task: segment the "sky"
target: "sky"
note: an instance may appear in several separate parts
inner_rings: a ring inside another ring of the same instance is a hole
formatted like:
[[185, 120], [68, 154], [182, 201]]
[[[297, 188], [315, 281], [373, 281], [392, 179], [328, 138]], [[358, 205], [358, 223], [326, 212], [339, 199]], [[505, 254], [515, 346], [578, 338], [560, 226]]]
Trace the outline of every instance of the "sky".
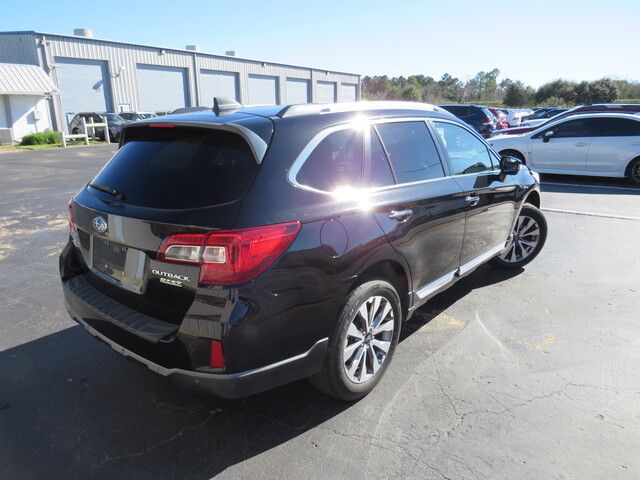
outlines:
[[191, 1], [141, 0], [90, 2], [88, 9], [77, 1], [5, 0], [0, 31], [34, 30], [46, 33], [72, 34], [74, 28], [92, 28], [95, 38], [171, 48], [183, 48], [188, 44], [197, 44], [202, 52], [223, 54], [226, 50], [237, 50], [240, 57], [370, 75], [404, 76], [422, 74], [440, 78], [445, 72], [466, 81], [480, 71], [501, 70], [500, 78], [518, 79], [535, 87], [552, 79], [591, 80], [605, 76], [640, 81], [640, 0], [577, 1], [569, 0], [500, 0], [486, 1], [352, 0], [291, 1], [227, 0]]

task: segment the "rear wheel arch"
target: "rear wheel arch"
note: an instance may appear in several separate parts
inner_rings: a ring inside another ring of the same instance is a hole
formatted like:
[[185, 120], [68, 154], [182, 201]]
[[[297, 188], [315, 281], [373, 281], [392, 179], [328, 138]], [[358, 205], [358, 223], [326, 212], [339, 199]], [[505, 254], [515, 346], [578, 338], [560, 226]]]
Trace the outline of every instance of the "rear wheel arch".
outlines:
[[354, 281], [348, 290], [351, 291], [370, 280], [381, 279], [390, 283], [396, 290], [400, 298], [401, 302], [403, 318], [406, 319], [409, 307], [409, 277], [408, 273], [405, 269], [398, 261], [392, 260], [381, 260], [367, 267]]

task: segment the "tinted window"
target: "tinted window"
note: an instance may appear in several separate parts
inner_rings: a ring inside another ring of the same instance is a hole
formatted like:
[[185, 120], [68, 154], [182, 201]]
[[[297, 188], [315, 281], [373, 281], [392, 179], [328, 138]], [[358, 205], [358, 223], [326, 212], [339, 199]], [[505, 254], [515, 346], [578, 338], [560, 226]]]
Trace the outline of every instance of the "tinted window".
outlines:
[[371, 128], [371, 154], [369, 170], [367, 173], [365, 182], [367, 186], [376, 187], [390, 185], [394, 184], [394, 179], [386, 154], [378, 136], [374, 128]]
[[208, 129], [186, 128], [157, 128], [141, 127], [128, 130], [126, 134], [126, 142], [113, 158], [93, 181], [120, 191], [126, 196], [126, 203], [147, 207], [171, 209], [194, 208], [224, 203], [238, 199], [245, 191], [259, 167], [246, 141], [236, 134]]
[[[559, 138], [586, 137], [592, 136], [596, 126], [597, 126], [597, 121], [593, 121], [596, 119], [578, 119], [574, 120], [570, 120], [556, 125], [548, 129], [548, 131], [552, 130], [554, 133], [553, 138]], [[543, 134], [547, 132], [543, 132]]]
[[629, 119], [615, 118], [602, 118], [600, 121], [600, 127], [597, 134], [599, 136], [640, 136], [640, 122]]
[[442, 107], [451, 113], [457, 116], [466, 116], [470, 115], [470, 108], [467, 106], [459, 106], [455, 105], [451, 106], [446, 106], [446, 105]]
[[378, 124], [377, 129], [389, 155], [398, 183], [405, 183], [435, 178], [444, 176], [444, 172], [433, 140], [424, 122], [418, 121], [414, 122], [402, 122]]
[[434, 122], [436, 130], [442, 141], [450, 162], [451, 170], [453, 175], [468, 174], [493, 170], [493, 166], [489, 152], [485, 144], [474, 135], [462, 127], [450, 123], [440, 122]]
[[363, 161], [363, 142], [361, 130], [345, 129], [330, 134], [320, 142], [306, 160], [297, 175], [297, 180], [300, 184], [309, 186], [320, 190], [331, 191], [347, 186], [357, 187], [361, 186]]

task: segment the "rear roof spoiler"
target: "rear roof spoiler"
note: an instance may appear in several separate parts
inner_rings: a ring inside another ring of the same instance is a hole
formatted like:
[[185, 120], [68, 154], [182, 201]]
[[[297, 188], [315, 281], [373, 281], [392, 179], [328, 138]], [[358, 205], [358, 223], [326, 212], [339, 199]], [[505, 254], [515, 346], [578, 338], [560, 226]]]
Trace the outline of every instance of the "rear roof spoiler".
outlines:
[[172, 119], [165, 122], [161, 122], [156, 118], [150, 121], [141, 121], [126, 125], [122, 129], [120, 140], [120, 146], [122, 146], [126, 136], [126, 131], [130, 128], [143, 127], [153, 125], [163, 128], [169, 128], [177, 126], [186, 127], [193, 127], [232, 132], [242, 137], [248, 144], [258, 164], [261, 164], [267, 149], [268, 145], [260, 136], [250, 129], [244, 126], [234, 122], [224, 123], [216, 123], [196, 121], [174, 120]]

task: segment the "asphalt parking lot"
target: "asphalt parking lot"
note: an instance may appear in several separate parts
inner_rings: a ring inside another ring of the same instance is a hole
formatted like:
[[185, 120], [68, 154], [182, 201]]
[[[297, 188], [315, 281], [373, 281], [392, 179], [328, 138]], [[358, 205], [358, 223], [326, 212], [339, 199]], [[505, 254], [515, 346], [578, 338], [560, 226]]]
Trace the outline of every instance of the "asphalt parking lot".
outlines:
[[0, 154], [0, 479], [90, 478], [149, 479], [268, 478], [427, 478], [444, 479], [489, 478], [640, 478], [640, 276], [640, 191], [622, 181], [545, 176], [542, 199], [551, 232], [541, 256], [523, 270], [508, 275], [485, 266], [427, 304], [404, 327], [401, 343], [382, 383], [367, 397], [356, 404], [343, 404], [318, 394], [305, 380], [240, 401], [220, 401], [179, 391], [143, 367], [123, 359], [72, 322], [64, 310], [57, 271], [57, 256], [67, 238], [66, 201], [109, 158], [114, 146]]

